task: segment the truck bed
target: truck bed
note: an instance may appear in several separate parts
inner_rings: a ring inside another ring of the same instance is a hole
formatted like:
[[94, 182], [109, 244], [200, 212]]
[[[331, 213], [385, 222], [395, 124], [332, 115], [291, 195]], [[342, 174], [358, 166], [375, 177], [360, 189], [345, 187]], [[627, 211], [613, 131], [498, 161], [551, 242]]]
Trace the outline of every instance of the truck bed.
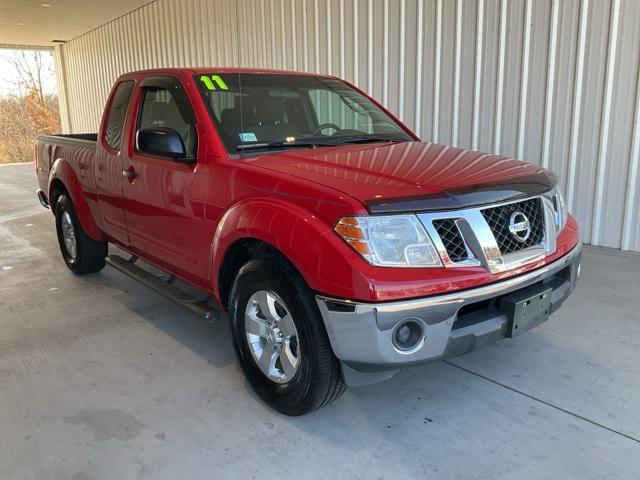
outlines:
[[72, 166], [82, 187], [86, 191], [91, 191], [94, 185], [92, 165], [97, 145], [97, 133], [83, 133], [81, 134], [64, 134], [42, 135], [37, 137], [36, 154], [36, 169], [40, 188], [43, 192], [48, 193], [49, 181], [49, 175], [54, 163], [59, 159], [64, 159], [68, 165]]

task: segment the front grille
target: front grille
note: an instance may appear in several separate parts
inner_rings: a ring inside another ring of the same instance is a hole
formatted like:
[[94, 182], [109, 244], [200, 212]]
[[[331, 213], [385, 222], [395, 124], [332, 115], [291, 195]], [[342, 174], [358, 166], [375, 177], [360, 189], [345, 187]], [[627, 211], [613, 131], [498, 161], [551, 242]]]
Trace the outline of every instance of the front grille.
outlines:
[[468, 259], [468, 253], [464, 241], [456, 224], [455, 219], [439, 219], [432, 222], [443, 243], [449, 257], [452, 262], [460, 262]]
[[[540, 197], [520, 202], [484, 209], [482, 213], [496, 239], [498, 245], [502, 255], [520, 251], [541, 243], [544, 236], [544, 222]], [[528, 219], [530, 223], [531, 232], [528, 238], [524, 241], [518, 241], [509, 230], [509, 224], [511, 215], [517, 211], [523, 213]]]

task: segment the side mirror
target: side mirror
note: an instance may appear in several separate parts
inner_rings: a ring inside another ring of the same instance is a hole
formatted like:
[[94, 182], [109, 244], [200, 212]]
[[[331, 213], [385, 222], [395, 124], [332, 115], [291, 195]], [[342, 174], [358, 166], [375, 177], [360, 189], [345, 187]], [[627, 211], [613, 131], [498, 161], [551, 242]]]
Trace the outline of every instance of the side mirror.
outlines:
[[136, 136], [136, 146], [139, 151], [150, 154], [169, 158], [186, 163], [194, 163], [194, 160], [186, 158], [186, 150], [181, 137], [176, 131], [170, 128], [161, 127], [151, 128], [138, 130]]

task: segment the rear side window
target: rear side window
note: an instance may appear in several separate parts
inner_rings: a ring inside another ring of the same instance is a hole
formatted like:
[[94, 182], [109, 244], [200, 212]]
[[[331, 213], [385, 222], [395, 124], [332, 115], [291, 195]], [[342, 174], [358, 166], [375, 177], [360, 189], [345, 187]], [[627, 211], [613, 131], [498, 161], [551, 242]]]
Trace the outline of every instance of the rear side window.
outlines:
[[128, 105], [134, 85], [134, 81], [123, 81], [117, 87], [110, 108], [108, 115], [105, 134], [105, 140], [108, 145], [119, 151], [121, 143], [123, 126]]

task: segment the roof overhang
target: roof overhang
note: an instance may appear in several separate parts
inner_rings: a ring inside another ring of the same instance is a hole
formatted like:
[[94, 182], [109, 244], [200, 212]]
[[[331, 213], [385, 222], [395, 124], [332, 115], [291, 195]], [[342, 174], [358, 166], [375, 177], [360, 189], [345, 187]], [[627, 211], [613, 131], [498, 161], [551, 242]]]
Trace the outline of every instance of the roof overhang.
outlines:
[[59, 43], [64, 43], [111, 21], [116, 18], [150, 3], [150, 0], [110, 0], [106, 2], [102, 0], [3, 0], [0, 17], [0, 48], [10, 48], [25, 49], [39, 46], [52, 47]]

